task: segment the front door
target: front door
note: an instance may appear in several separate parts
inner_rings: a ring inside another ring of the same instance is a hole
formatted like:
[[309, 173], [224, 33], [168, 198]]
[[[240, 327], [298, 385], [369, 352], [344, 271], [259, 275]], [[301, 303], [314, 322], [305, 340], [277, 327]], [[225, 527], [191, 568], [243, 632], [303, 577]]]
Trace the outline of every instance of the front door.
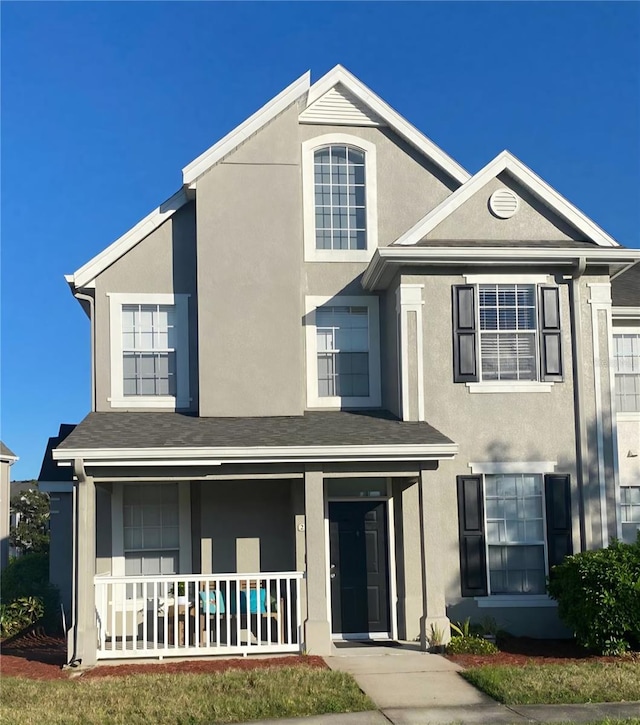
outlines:
[[329, 502], [332, 627], [334, 633], [348, 634], [389, 633], [389, 608], [386, 501], [346, 501], [342, 502]]

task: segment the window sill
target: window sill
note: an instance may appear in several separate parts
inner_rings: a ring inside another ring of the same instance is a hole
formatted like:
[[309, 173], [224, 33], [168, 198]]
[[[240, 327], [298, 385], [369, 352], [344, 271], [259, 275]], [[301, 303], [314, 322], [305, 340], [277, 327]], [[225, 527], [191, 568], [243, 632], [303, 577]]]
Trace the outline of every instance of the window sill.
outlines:
[[177, 400], [172, 396], [133, 396], [129, 398], [107, 398], [112, 408], [159, 408], [169, 410], [188, 409], [190, 405], [190, 400]]
[[640, 411], [629, 411], [625, 412], [618, 412], [616, 417], [618, 422], [640, 422]]
[[544, 607], [557, 607], [557, 602], [551, 599], [546, 595], [493, 595], [485, 597], [473, 597], [477, 603], [479, 608], [497, 608], [501, 607], [505, 608]]
[[551, 392], [554, 382], [521, 382], [516, 381], [512, 382], [481, 382], [465, 383], [470, 393], [545, 393]]
[[327, 398], [313, 398], [308, 401], [308, 409], [324, 409], [329, 408], [337, 410], [347, 409], [361, 409], [380, 408], [381, 404], [380, 399], [375, 397], [358, 398], [325, 397]]
[[366, 263], [370, 262], [373, 256], [374, 249], [358, 250], [317, 250], [308, 250], [305, 255], [305, 262], [359, 262]]

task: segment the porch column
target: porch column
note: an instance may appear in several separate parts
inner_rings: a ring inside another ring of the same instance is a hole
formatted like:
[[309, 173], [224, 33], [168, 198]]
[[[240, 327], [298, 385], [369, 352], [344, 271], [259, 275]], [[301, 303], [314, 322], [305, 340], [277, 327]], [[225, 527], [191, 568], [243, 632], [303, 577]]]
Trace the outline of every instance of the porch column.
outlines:
[[443, 528], [442, 513], [445, 509], [445, 504], [442, 484], [430, 485], [429, 476], [435, 481], [433, 470], [422, 469], [418, 483], [419, 489], [419, 506], [423, 593], [423, 615], [420, 621], [420, 637], [421, 649], [426, 650], [428, 646], [428, 640], [432, 627], [441, 631], [444, 636], [442, 642], [448, 642], [450, 635], [450, 622], [446, 615], [446, 606], [445, 585], [446, 567], [442, 565]]
[[73, 641], [69, 643], [70, 659], [79, 663], [84, 667], [95, 664], [97, 659], [97, 651], [98, 633], [96, 623], [95, 594], [94, 582], [96, 554], [96, 492], [93, 478], [85, 475], [82, 461], [76, 461], [74, 466], [77, 479], [76, 488], [76, 506], [75, 549], [76, 553], [75, 572], [75, 589]]
[[423, 612], [422, 559], [421, 534], [419, 500], [419, 480], [401, 480], [400, 484], [401, 488], [397, 500], [401, 500], [401, 556], [402, 582], [400, 592], [399, 608], [402, 627], [401, 635], [404, 639], [414, 641], [419, 635], [420, 620]]
[[325, 552], [324, 491], [322, 468], [306, 467], [304, 479], [305, 503], [306, 568], [307, 598], [307, 617], [304, 623], [304, 638], [306, 650], [313, 655], [331, 655], [331, 633], [328, 618], [328, 596], [326, 585], [327, 566]]

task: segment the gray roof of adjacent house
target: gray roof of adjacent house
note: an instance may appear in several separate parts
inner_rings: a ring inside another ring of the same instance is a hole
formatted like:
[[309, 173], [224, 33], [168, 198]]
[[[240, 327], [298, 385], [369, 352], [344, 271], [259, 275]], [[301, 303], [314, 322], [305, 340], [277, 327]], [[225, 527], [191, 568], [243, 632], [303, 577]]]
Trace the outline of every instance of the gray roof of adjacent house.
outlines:
[[1, 440], [0, 443], [0, 458], [5, 459], [17, 459], [17, 455], [10, 450]]
[[404, 445], [447, 445], [453, 442], [426, 422], [405, 422], [384, 411], [307, 412], [302, 416], [280, 417], [201, 417], [176, 413], [152, 412], [91, 412], [57, 448], [61, 449], [130, 449], [196, 447], [275, 447]]
[[612, 302], [614, 307], [640, 307], [640, 263], [637, 263], [629, 269], [616, 277], [612, 282]]
[[73, 480], [73, 470], [69, 467], [59, 467], [54, 461], [52, 457], [52, 451], [67, 438], [76, 426], [71, 424], [61, 424], [57, 436], [49, 438], [45, 452], [40, 472], [38, 477], [38, 481], [55, 482], [64, 482]]

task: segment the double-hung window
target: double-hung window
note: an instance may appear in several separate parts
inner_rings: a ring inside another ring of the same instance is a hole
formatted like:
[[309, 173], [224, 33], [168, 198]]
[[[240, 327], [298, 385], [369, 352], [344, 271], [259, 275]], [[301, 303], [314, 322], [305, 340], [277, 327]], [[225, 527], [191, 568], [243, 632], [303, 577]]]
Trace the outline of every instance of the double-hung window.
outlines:
[[614, 353], [613, 358], [615, 381], [616, 409], [618, 413], [633, 412], [640, 412], [640, 333], [630, 332], [628, 333], [615, 333], [613, 339]]
[[634, 543], [640, 530], [640, 486], [620, 486], [621, 502], [621, 516], [622, 540], [627, 543]]
[[516, 593], [541, 594], [545, 592], [545, 578], [546, 574], [542, 476], [526, 474], [485, 475], [485, 503], [486, 531], [489, 571], [489, 594]]
[[309, 407], [376, 407], [380, 405], [380, 377], [378, 299], [374, 297], [338, 297], [330, 298], [308, 297], [306, 321], [307, 335], [307, 387]]
[[[461, 580], [462, 596], [497, 597], [514, 597], [521, 602], [520, 595], [544, 595], [546, 591], [546, 578], [552, 566], [561, 562], [565, 556], [572, 553], [572, 524], [569, 476], [564, 474], [527, 472], [530, 464], [504, 463], [470, 464], [474, 475], [458, 476], [457, 483]], [[544, 464], [547, 471], [552, 469], [552, 464]], [[538, 471], [546, 469], [537, 463]]]
[[334, 133], [305, 141], [302, 146], [305, 261], [369, 261], [377, 245], [376, 179], [375, 145], [363, 139], [346, 134]]
[[563, 378], [559, 292], [559, 288], [551, 285], [522, 282], [510, 283], [506, 281], [453, 286], [453, 362], [455, 382], [480, 383], [478, 387], [471, 386], [472, 391], [482, 392], [525, 389], [534, 390], [537, 383], [560, 382]]
[[190, 404], [189, 388], [188, 295], [178, 294], [110, 294], [111, 354], [111, 395], [110, 400], [112, 407], [188, 408]]

